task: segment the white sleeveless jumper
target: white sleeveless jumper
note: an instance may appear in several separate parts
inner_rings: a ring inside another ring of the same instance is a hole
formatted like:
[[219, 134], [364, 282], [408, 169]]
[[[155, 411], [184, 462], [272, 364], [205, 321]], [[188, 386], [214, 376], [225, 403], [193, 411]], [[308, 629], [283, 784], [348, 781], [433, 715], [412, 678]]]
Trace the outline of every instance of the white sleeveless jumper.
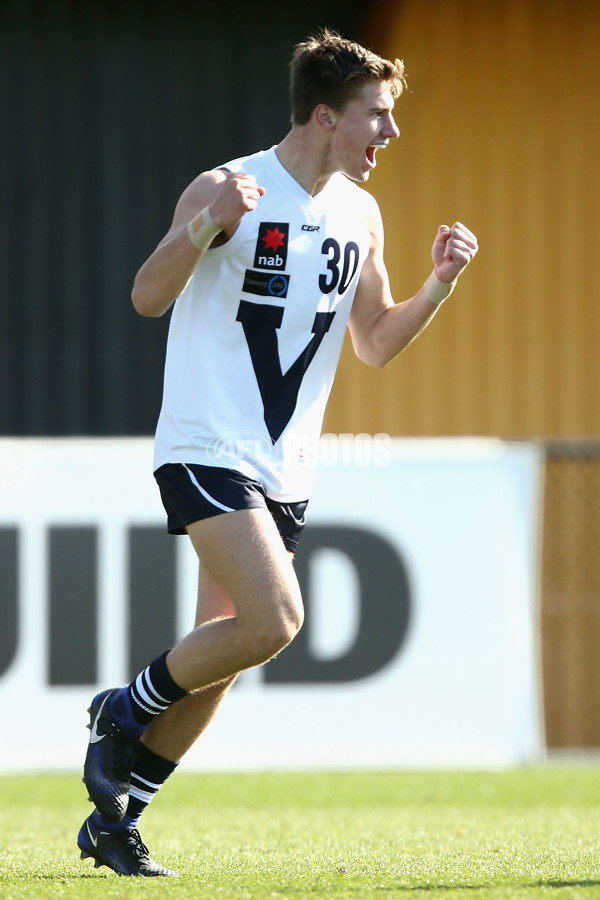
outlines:
[[325, 406], [331, 389], [359, 276], [370, 246], [366, 210], [376, 201], [342, 174], [335, 174], [320, 193], [313, 198], [287, 172], [272, 149], [227, 163], [223, 168], [251, 173], [266, 190], [254, 211], [245, 214], [234, 236], [226, 244], [206, 252], [173, 309], [167, 347], [163, 400], [155, 440], [155, 469], [166, 463], [181, 462], [233, 468], [263, 483], [268, 496], [283, 503], [309, 499]]

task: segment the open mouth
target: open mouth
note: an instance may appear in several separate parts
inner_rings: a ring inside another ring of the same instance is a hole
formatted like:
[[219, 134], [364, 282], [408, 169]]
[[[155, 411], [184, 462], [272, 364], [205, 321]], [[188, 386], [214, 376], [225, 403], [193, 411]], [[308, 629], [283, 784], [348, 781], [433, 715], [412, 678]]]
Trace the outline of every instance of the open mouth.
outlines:
[[377, 149], [384, 149], [387, 145], [383, 143], [378, 144], [370, 145], [366, 151], [366, 156], [370, 167], [375, 167], [376, 163], [375, 156]]

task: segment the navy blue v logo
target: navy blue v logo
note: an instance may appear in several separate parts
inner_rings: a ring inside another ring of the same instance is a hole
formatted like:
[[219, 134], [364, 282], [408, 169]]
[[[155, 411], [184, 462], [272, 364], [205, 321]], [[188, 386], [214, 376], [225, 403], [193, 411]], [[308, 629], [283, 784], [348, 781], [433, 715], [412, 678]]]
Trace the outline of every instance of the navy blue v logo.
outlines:
[[274, 444], [279, 439], [294, 412], [302, 380], [324, 337], [331, 327], [335, 312], [317, 312], [312, 327], [312, 335], [306, 347], [286, 372], [282, 372], [278, 345], [277, 330], [281, 327], [284, 311], [283, 307], [241, 300], [236, 319], [243, 327], [263, 403], [265, 425]]

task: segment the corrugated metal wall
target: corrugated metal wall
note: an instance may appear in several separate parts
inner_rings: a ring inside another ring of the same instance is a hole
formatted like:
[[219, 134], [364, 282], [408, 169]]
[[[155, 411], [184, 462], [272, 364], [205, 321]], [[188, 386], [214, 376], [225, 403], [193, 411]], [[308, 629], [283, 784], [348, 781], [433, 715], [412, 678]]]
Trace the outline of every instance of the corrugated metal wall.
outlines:
[[[600, 7], [585, 0], [465, 0], [364, 4], [315, 0], [259, 16], [235, 17], [226, 7], [189, 0], [109, 2], [6, 0], [0, 5], [0, 154], [4, 171], [0, 183], [0, 434], [95, 434], [152, 433], [160, 398], [166, 321], [140, 321], [128, 302], [134, 271], [166, 229], [178, 193], [200, 168], [274, 141], [288, 128], [287, 63], [291, 46], [318, 23], [327, 22], [389, 54], [405, 57], [411, 90], [396, 107], [403, 136], [384, 154], [369, 187], [379, 198], [387, 228], [387, 259], [397, 297], [412, 294], [430, 270], [429, 248], [439, 221], [462, 218], [478, 233], [482, 250], [463, 284], [425, 335], [384, 372], [369, 370], [346, 350], [325, 425], [331, 431], [385, 431], [396, 434], [594, 435], [600, 406], [600, 321], [595, 218], [600, 199], [600, 172], [596, 160], [600, 124], [596, 106], [600, 69]], [[365, 15], [370, 16], [370, 35], [361, 32]]]
[[408, 296], [420, 286], [430, 269], [429, 251], [438, 223], [461, 219], [479, 235], [481, 251], [463, 283], [425, 334], [384, 372], [372, 372], [354, 360], [347, 347], [325, 425], [332, 431], [381, 431], [402, 435], [591, 435], [597, 433], [600, 409], [600, 293], [596, 220], [600, 202], [598, 86], [600, 82], [600, 6], [587, 0], [449, 0], [443, 3], [408, 0], [383, 4], [373, 23], [372, 41], [384, 54], [404, 57], [411, 90], [396, 105], [401, 137], [382, 155], [369, 187], [379, 199], [386, 226], [387, 261], [397, 298]]
[[345, 0], [308, 0], [290, 6], [248, 7], [239, 14], [232, 5], [194, 0], [51, 0], [2, 0], [0, 7], [0, 267], [0, 435], [152, 434], [160, 402], [167, 319], [148, 321], [136, 316], [129, 299], [134, 273], [168, 228], [177, 197], [197, 172], [238, 155], [271, 145], [287, 131], [289, 120], [287, 64], [293, 45], [322, 22], [358, 36], [365, 5]]

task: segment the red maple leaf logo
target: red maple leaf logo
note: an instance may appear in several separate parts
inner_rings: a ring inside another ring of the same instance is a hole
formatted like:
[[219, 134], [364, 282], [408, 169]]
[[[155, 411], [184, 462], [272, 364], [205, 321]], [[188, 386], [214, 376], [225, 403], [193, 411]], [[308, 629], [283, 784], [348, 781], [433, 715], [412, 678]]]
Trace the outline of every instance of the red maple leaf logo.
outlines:
[[265, 242], [265, 249], [271, 249], [275, 251], [285, 243], [285, 234], [280, 231], [278, 227], [273, 228], [275, 229], [267, 229], [266, 236], [261, 239]]

